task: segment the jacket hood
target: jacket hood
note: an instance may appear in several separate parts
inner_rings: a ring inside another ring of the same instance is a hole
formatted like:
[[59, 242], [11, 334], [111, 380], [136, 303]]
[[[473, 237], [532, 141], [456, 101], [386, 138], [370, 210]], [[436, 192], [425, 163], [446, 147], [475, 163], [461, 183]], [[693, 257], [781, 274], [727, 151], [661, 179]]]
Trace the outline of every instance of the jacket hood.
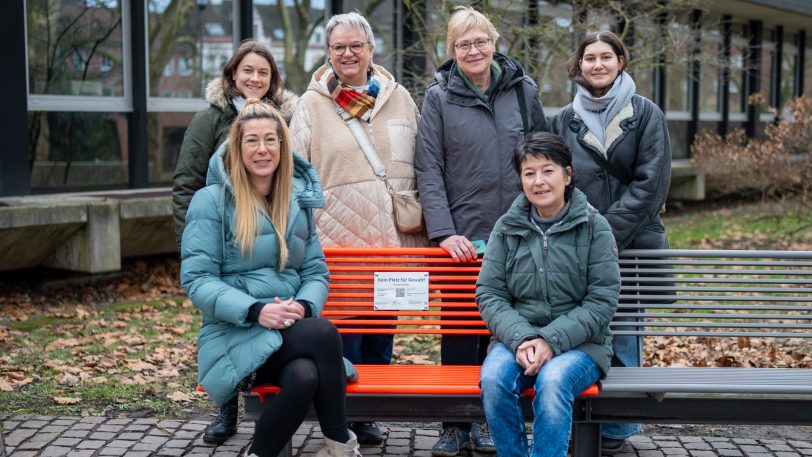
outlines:
[[[397, 83], [394, 78], [394, 76], [381, 66], [373, 64], [373, 66], [380, 75], [381, 85], [379, 93], [376, 99], [376, 110], [379, 103], [382, 104], [397, 87]], [[332, 97], [327, 87], [326, 80], [324, 77], [330, 64], [324, 64], [313, 73], [307, 91], [313, 91], [328, 98]]]
[[[531, 230], [537, 230], [530, 220], [530, 210], [531, 204], [524, 193], [522, 191], [514, 201], [507, 213], [501, 219], [501, 223], [498, 223], [495, 229], [509, 235], [517, 235], [524, 236]], [[571, 199], [571, 203], [570, 208], [563, 220], [549, 230], [551, 233], [568, 230], [581, 223], [587, 221], [588, 217], [588, 212], [591, 207], [588, 202], [585, 195], [578, 189], [574, 187]], [[593, 207], [591, 211], [597, 211]]]
[[[445, 89], [463, 95], [475, 96], [462, 79], [457, 72], [457, 63], [455, 59], [450, 59], [440, 66], [435, 74], [435, 79], [438, 84]], [[503, 54], [494, 51], [494, 61], [499, 65], [503, 72], [499, 82], [495, 89], [502, 90], [519, 82], [525, 77], [525, 71], [518, 62]]]
[[[294, 164], [293, 179], [293, 194], [301, 208], [321, 208], [324, 203], [323, 191], [315, 167], [294, 151], [292, 155]], [[224, 142], [210, 158], [206, 181], [206, 185], [219, 185], [229, 193], [233, 195], [233, 187], [224, 165], [224, 156], [228, 144]]]
[[[223, 111], [231, 110], [236, 111], [229, 98], [224, 92], [220, 77], [210, 81], [207, 85], [205, 93], [206, 101], [212, 105]], [[278, 110], [289, 125], [293, 110], [298, 100], [298, 96], [287, 89], [283, 90], [280, 104], [273, 103], [274, 107]]]

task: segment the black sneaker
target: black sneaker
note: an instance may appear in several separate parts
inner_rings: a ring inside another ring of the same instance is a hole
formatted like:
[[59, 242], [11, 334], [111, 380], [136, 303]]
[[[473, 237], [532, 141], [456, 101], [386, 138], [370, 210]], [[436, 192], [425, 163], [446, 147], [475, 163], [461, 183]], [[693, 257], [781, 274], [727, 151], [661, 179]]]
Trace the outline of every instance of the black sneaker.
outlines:
[[358, 443], [361, 444], [381, 444], [383, 440], [381, 432], [379, 428], [375, 422], [353, 422], [349, 424], [349, 428], [356, 434]]
[[484, 422], [480, 424], [473, 423], [471, 427], [470, 437], [473, 449], [478, 452], [487, 453], [495, 453], [496, 451], [494, 442], [487, 423]]
[[602, 437], [601, 442], [601, 455], [615, 455], [620, 453], [624, 448], [626, 444], [626, 439], [617, 439]]
[[220, 408], [218, 415], [215, 420], [206, 430], [203, 435], [203, 441], [207, 443], [216, 444], [223, 444], [227, 439], [236, 434], [239, 407], [237, 395], [236, 396]]
[[449, 457], [454, 457], [458, 455], [461, 450], [466, 450], [470, 447], [469, 433], [457, 427], [449, 427], [444, 429], [439, 439], [430, 451], [434, 456]]

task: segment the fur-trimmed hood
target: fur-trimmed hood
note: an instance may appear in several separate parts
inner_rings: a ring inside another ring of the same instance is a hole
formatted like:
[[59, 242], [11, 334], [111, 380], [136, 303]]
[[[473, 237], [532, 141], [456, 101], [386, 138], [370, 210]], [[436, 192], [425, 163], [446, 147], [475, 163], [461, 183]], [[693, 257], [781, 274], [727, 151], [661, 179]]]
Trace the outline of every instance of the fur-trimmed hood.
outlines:
[[[215, 78], [208, 83], [206, 89], [206, 98], [207, 102], [225, 112], [230, 107], [234, 109], [233, 105], [224, 92], [221, 78]], [[294, 93], [286, 89], [283, 90], [281, 104], [273, 103], [274, 107], [278, 110], [289, 125], [293, 110], [300, 97]]]

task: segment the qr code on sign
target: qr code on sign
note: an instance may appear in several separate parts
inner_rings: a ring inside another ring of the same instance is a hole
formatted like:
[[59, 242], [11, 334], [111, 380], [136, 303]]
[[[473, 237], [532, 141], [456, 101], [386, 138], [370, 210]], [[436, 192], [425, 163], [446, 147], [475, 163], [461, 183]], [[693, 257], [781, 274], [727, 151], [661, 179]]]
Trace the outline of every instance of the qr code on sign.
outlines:
[[404, 298], [406, 294], [406, 289], [404, 288], [396, 288], [395, 290], [395, 294], [396, 298]]

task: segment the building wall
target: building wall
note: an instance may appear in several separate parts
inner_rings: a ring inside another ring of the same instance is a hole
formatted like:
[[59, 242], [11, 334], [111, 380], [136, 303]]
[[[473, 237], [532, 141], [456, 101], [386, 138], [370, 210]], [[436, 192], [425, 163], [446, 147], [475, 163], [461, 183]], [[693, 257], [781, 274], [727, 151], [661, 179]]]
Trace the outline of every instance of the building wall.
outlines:
[[[25, 0], [28, 67], [28, 142], [26, 156], [30, 158], [30, 189], [35, 193], [132, 187], [130, 169], [134, 158], [147, 158], [149, 186], [170, 184], [183, 133], [194, 112], [207, 106], [202, 97], [206, 83], [217, 76], [239, 38], [236, 1], [212, 0], [205, 2], [146, 2], [142, 0], [91, 2], [76, 0]], [[749, 50], [758, 51], [762, 65], [754, 77], [766, 102], [755, 115], [761, 125], [771, 120], [766, 105], [782, 106], [792, 96], [812, 93], [812, 4], [802, 0], [717, 0], [704, 6], [701, 15], [686, 14], [662, 24], [650, 19], [635, 24], [634, 44], [640, 43], [632, 71], [640, 93], [660, 103], [668, 117], [675, 158], [689, 157], [691, 134], [706, 129], [723, 132], [747, 126], [748, 100], [747, 70]], [[580, 16], [566, 3], [536, 5], [538, 16], [563, 37], [558, 48], [536, 46], [511, 24], [529, 24], [527, 3], [504, 0], [503, 21], [496, 24], [505, 37], [498, 46], [530, 68], [539, 83], [542, 102], [550, 114], [570, 101], [573, 91], [562, 67], [574, 43], [579, 20], [608, 29], [619, 27], [616, 18], [598, 12]], [[434, 68], [445, 60], [444, 26], [451, 4], [437, 0], [427, 1], [424, 13], [418, 13], [428, 36], [435, 37], [431, 46], [412, 47], [405, 23], [414, 19], [399, 1], [385, 2], [369, 16], [376, 33], [376, 62], [392, 69], [400, 81], [414, 81], [409, 86], [419, 104], [425, 84], [431, 81]], [[277, 2], [258, 2], [251, 11], [254, 37], [271, 47], [285, 76], [285, 38], [286, 30]], [[128, 150], [131, 136], [145, 133], [128, 131], [133, 108], [133, 88], [141, 83], [147, 87], [146, 150]], [[306, 69], [323, 63], [323, 29], [316, 26], [303, 51]], [[144, 43], [133, 43], [133, 5], [144, 5], [147, 34]], [[642, 55], [646, 45], [662, 36], [673, 44], [660, 55]], [[310, 12], [312, 19], [323, 15], [327, 4], [313, 1]], [[369, 2], [342, 1], [344, 10], [363, 10]], [[700, 30], [699, 53], [690, 54], [694, 27]], [[750, 41], [755, 26], [762, 27], [762, 42], [755, 47]], [[131, 58], [136, 47], [147, 48], [145, 63]], [[146, 80], [134, 81], [134, 67], [143, 68]], [[722, 70], [729, 71], [729, 83], [725, 86], [720, 77]], [[692, 90], [698, 90], [698, 106], [692, 106]], [[730, 31], [730, 45], [725, 49], [726, 22]], [[160, 9], [178, 3], [177, 10]], [[54, 40], [55, 36], [71, 37], [64, 41]], [[287, 7], [292, 18], [296, 18], [292, 7]]]

